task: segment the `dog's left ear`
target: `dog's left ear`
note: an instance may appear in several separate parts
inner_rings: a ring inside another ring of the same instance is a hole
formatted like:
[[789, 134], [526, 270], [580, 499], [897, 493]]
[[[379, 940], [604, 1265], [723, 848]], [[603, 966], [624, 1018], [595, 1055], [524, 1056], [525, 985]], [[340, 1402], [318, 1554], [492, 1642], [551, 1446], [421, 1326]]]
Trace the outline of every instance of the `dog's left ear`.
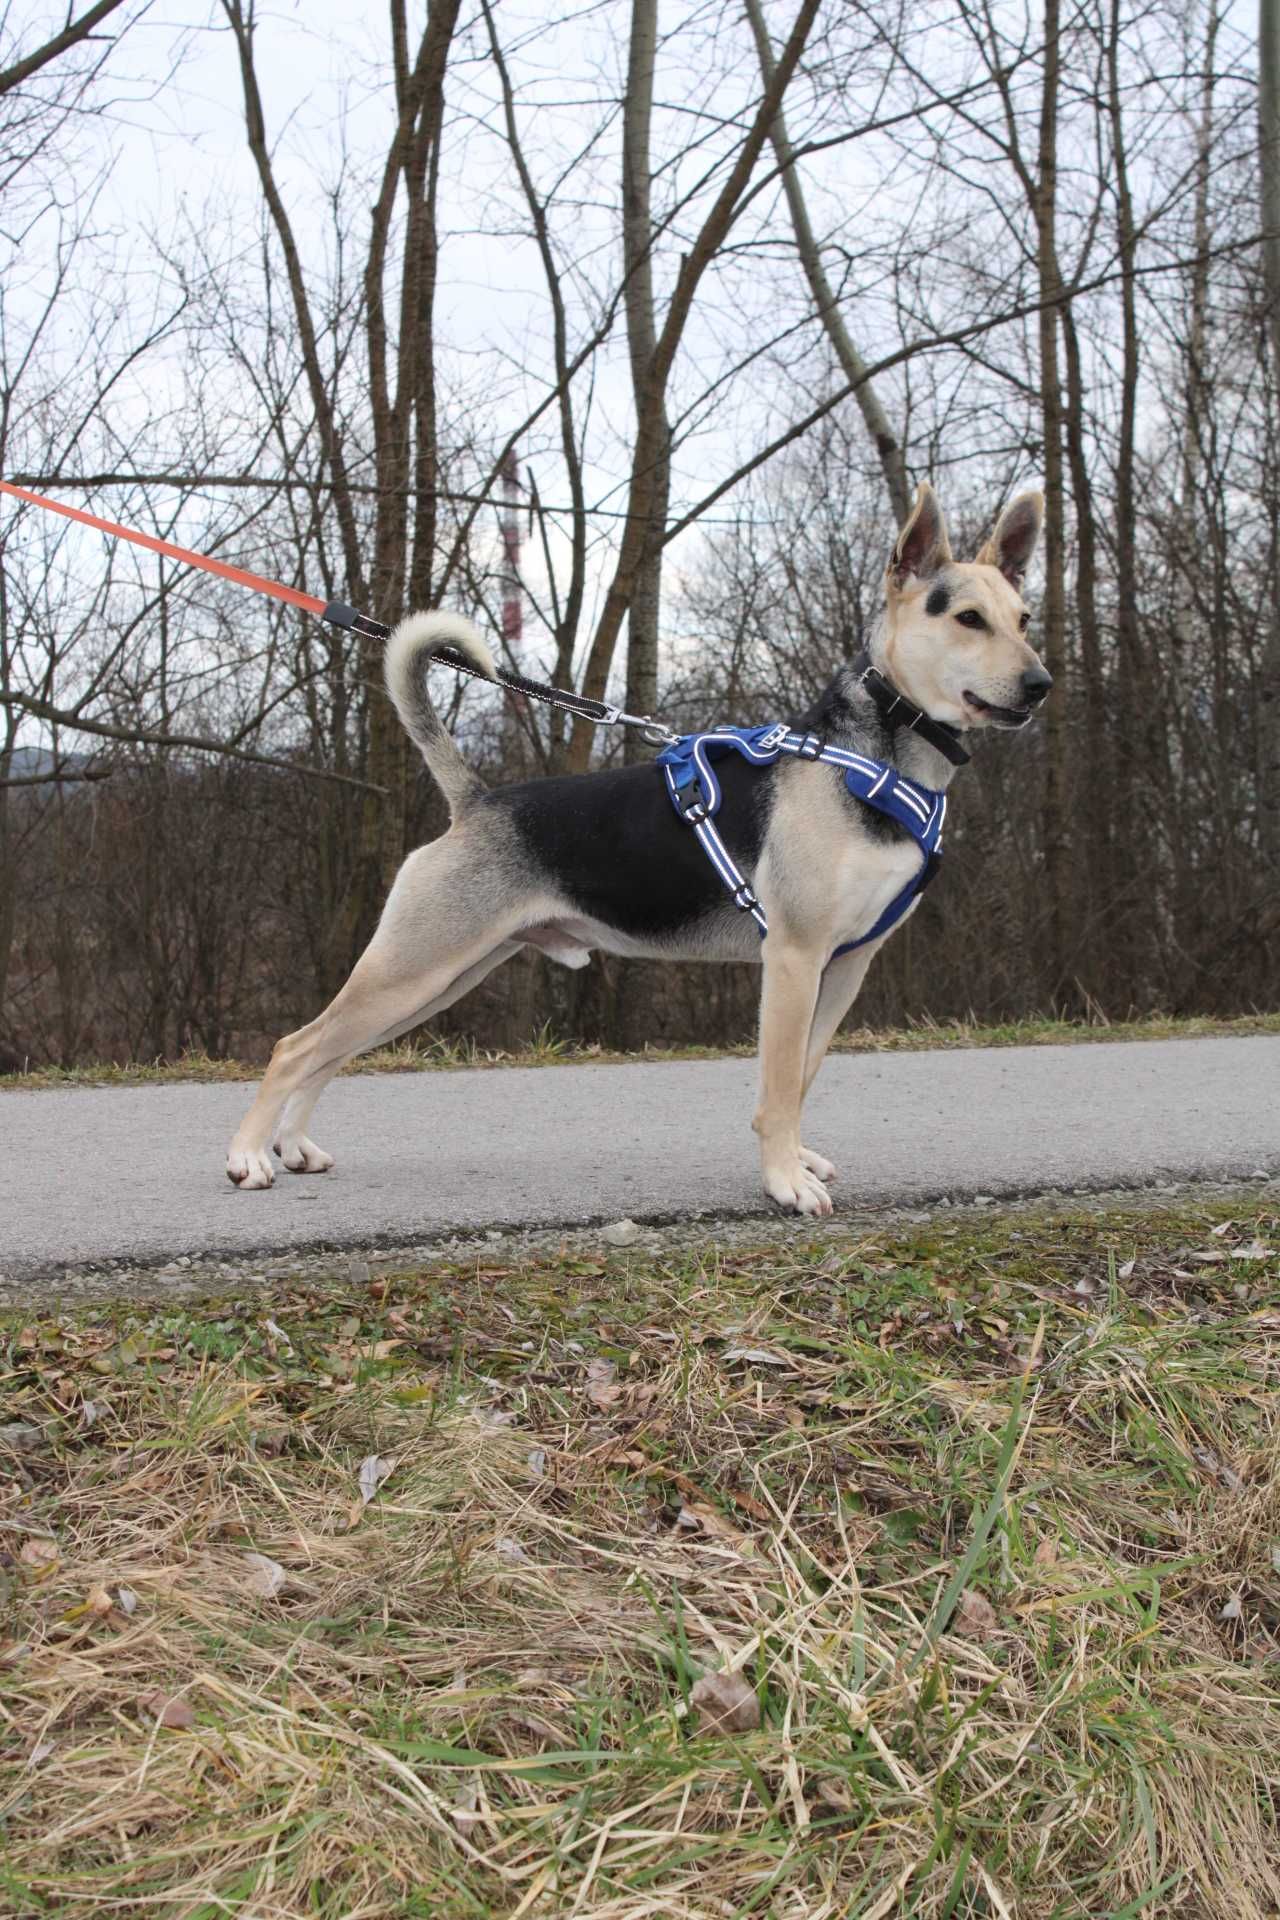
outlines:
[[921, 482], [918, 488], [913, 509], [897, 538], [888, 567], [888, 579], [893, 586], [902, 589], [910, 576], [925, 580], [953, 558], [940, 503], [929, 482]]
[[1035, 489], [1018, 496], [1003, 511], [991, 536], [976, 556], [976, 563], [995, 566], [1013, 587], [1020, 589], [1038, 541], [1044, 517], [1044, 495]]

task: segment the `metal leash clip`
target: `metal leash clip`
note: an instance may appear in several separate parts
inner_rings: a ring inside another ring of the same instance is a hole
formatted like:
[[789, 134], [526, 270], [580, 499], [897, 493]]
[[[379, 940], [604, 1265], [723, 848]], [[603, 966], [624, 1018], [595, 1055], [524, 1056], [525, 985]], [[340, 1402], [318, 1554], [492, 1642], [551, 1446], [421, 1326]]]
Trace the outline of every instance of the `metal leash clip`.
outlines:
[[633, 716], [614, 706], [605, 705], [597, 724], [608, 725], [619, 725], [639, 728], [647, 744], [658, 746], [672, 744], [683, 737], [650, 716]]

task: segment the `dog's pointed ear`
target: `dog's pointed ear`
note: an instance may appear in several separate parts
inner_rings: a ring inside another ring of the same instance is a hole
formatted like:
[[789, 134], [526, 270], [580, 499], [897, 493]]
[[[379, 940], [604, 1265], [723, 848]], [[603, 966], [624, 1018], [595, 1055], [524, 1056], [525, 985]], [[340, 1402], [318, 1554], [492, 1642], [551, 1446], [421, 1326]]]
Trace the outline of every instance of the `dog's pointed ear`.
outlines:
[[909, 578], [926, 579], [953, 558], [941, 507], [934, 490], [927, 481], [918, 486], [913, 508], [895, 543], [887, 571], [890, 584], [901, 591]]
[[1044, 517], [1044, 496], [1039, 490], [1032, 490], [1017, 496], [1003, 511], [991, 536], [976, 556], [976, 563], [995, 566], [1013, 587], [1019, 590], [1038, 542]]

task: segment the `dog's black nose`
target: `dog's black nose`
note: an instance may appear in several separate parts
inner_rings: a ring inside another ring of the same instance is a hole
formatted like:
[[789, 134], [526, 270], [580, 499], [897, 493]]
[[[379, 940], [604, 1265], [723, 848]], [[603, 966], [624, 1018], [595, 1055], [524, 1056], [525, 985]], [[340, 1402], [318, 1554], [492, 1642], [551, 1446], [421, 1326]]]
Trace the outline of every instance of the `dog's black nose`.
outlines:
[[1053, 685], [1052, 676], [1040, 665], [1026, 670], [1022, 677], [1022, 689], [1025, 700], [1030, 705], [1036, 705], [1043, 701]]

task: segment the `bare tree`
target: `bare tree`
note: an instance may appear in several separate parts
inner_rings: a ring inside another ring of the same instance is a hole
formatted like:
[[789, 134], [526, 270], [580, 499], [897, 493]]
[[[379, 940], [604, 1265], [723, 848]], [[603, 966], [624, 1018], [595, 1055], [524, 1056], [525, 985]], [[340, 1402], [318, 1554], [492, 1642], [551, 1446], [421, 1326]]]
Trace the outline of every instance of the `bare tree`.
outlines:
[[[651, 713], [657, 705], [663, 535], [669, 498], [671, 437], [662, 383], [653, 380], [657, 342], [652, 264], [654, 241], [651, 202], [651, 128], [658, 31], [658, 0], [632, 0], [626, 83], [623, 106], [622, 223], [626, 326], [638, 435], [641, 410], [653, 409], [654, 471], [645, 476], [645, 513], [648, 522], [636, 567], [627, 617], [626, 704], [632, 713]], [[645, 749], [639, 734], [629, 734], [625, 746], [627, 759], [643, 758]]]
[[[784, 107], [779, 107], [769, 136], [779, 165], [798, 254], [820, 319], [841, 370], [852, 392], [882, 469], [891, 508], [898, 526], [904, 525], [911, 509], [912, 496], [901, 446], [867, 366], [852, 339], [838, 299], [825, 270], [820, 246], [813, 230], [787, 126]], [[745, 0], [746, 12], [755, 39], [763, 82], [767, 88], [775, 74], [774, 54], [760, 0]]]
[[[1263, 238], [1263, 272], [1266, 320], [1273, 381], [1280, 388], [1280, 3], [1276, 0], [1259, 0], [1259, 126], [1258, 155]], [[1271, 609], [1259, 686], [1260, 789], [1259, 804], [1263, 848], [1274, 872], [1280, 865], [1280, 608], [1273, 594], [1269, 601]], [[1274, 524], [1270, 535], [1273, 561], [1280, 552], [1280, 533]]]

